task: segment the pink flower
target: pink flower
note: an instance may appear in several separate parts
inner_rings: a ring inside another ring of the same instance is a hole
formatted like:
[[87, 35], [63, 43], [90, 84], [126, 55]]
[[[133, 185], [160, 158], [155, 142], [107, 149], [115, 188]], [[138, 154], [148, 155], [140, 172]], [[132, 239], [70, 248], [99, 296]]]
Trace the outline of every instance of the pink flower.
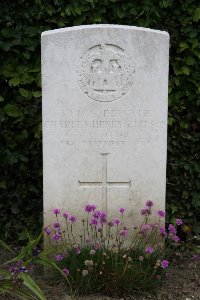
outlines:
[[125, 211], [125, 208], [120, 208], [119, 211], [122, 215]]
[[77, 219], [75, 216], [70, 216], [69, 221], [70, 219], [71, 223], [75, 223]]
[[44, 231], [45, 231], [47, 235], [50, 235], [51, 233], [51, 229], [50, 229], [47, 227], [49, 226], [45, 227]]
[[99, 212], [101, 211], [94, 211], [93, 216], [93, 217], [98, 219], [99, 218], [101, 213]]
[[51, 237], [56, 241], [57, 241], [61, 239], [61, 234], [57, 232]]
[[100, 243], [96, 243], [94, 247], [96, 251], [97, 250], [102, 248], [100, 247], [102, 247]]
[[90, 221], [90, 224], [93, 225], [97, 226], [98, 224], [98, 220], [96, 218], [92, 218]]
[[67, 268], [65, 268], [62, 270], [65, 275], [68, 276], [70, 272], [69, 271]]
[[100, 214], [101, 219], [102, 218], [106, 218], [107, 216], [106, 212], [105, 211], [101, 211]]
[[92, 211], [95, 211], [96, 207], [96, 205], [92, 204], [91, 207]]
[[169, 261], [167, 260], [162, 260], [161, 263], [161, 267], [164, 269], [168, 267], [169, 265]]
[[175, 235], [176, 235], [177, 231], [173, 224], [169, 224], [169, 225], [168, 229], [170, 234]]
[[101, 216], [100, 221], [101, 224], [106, 224], [107, 220], [106, 218], [102, 218]]
[[198, 261], [200, 261], [200, 255], [196, 254], [193, 254], [192, 259]]
[[93, 210], [92, 209], [90, 204], [87, 204], [84, 209], [86, 209], [84, 210], [89, 213]]
[[60, 210], [57, 208], [55, 208], [54, 207], [53, 212], [56, 216], [60, 213]]
[[89, 213], [95, 210], [96, 209], [96, 205], [91, 204], [93, 205], [87, 204], [85, 207], [85, 211]]
[[64, 257], [61, 255], [56, 255], [55, 258], [56, 261], [62, 261]]
[[147, 216], [151, 214], [151, 210], [148, 208], [145, 208], [141, 209], [141, 215], [146, 215]]
[[80, 254], [81, 252], [80, 248], [79, 247], [75, 247], [74, 250], [76, 254]]
[[148, 224], [144, 224], [141, 226], [140, 233], [144, 234], [145, 233], [151, 229], [151, 226]]
[[147, 200], [146, 202], [146, 206], [150, 208], [153, 207], [153, 201], [151, 200]]
[[176, 219], [176, 224], [178, 225], [182, 225], [183, 223], [184, 222], [180, 219]]
[[158, 210], [157, 215], [158, 213], [159, 218], [164, 218], [165, 216], [165, 212], [161, 210]]
[[145, 249], [145, 252], [148, 254], [152, 254], [154, 250], [153, 251], [153, 247], [149, 246]]
[[123, 229], [123, 230], [120, 231], [119, 234], [121, 237], [126, 237], [128, 234], [128, 230]]
[[62, 216], [66, 219], [67, 219], [69, 215], [68, 212], [64, 211], [66, 212], [63, 212]]
[[106, 216], [107, 218], [107, 215], [105, 211], [101, 211], [100, 214], [100, 222], [101, 224], [105, 224], [107, 221]]
[[173, 239], [175, 242], [179, 242], [180, 240], [181, 239], [177, 236], [175, 235], [174, 234]]
[[114, 224], [119, 225], [121, 223], [119, 219], [114, 219]]
[[164, 236], [168, 235], [166, 233], [165, 227], [160, 227], [160, 234]]
[[53, 226], [55, 229], [59, 229], [60, 227], [60, 223], [56, 222], [53, 224]]

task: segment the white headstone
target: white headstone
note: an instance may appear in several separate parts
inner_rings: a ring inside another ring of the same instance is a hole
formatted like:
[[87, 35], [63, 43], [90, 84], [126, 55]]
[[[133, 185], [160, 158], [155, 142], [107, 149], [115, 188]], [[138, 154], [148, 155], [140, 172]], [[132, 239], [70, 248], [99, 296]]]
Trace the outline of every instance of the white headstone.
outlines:
[[44, 32], [42, 36], [42, 76], [43, 110], [43, 153], [45, 225], [49, 225], [50, 219], [49, 211], [56, 207], [67, 210], [81, 218], [83, 214], [83, 208], [85, 204], [97, 204], [99, 209], [106, 210], [111, 216], [115, 215], [120, 207], [125, 207], [127, 211], [126, 217], [130, 223], [137, 222], [140, 210], [147, 199], [152, 199], [157, 208], [165, 210], [166, 164], [167, 140], [168, 55], [169, 45], [169, 36], [167, 32], [129, 26], [109, 25], [88, 25], [61, 29]]

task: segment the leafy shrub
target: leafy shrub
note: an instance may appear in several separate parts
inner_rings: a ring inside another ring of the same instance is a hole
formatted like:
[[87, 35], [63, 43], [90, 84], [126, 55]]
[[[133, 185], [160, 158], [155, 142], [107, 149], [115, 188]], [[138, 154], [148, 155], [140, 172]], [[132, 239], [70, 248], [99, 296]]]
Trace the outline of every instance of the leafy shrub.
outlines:
[[47, 300], [42, 292], [40, 288], [29, 273], [30, 268], [35, 261], [35, 257], [39, 256], [39, 252], [36, 246], [37, 246], [40, 240], [42, 235], [41, 234], [35, 239], [31, 239], [28, 235], [29, 241], [26, 247], [23, 247], [18, 255], [7, 245], [2, 241], [0, 241], [0, 245], [2, 246], [14, 256], [12, 259], [0, 266], [0, 295], [3, 294], [3, 295], [7, 294], [17, 296], [21, 299], [34, 300]]
[[[142, 223], [138, 228], [133, 224], [131, 228], [126, 226], [123, 219], [125, 212], [125, 208], [120, 208], [119, 212], [120, 216], [109, 221], [106, 212], [97, 210], [95, 205], [86, 205], [85, 209], [87, 216], [77, 223], [76, 217], [71, 215], [67, 212], [61, 213], [58, 208], [54, 208], [55, 222], [45, 228], [49, 257], [54, 259], [55, 262], [63, 272], [57, 273], [68, 279], [68, 287], [70, 287], [73, 295], [100, 293], [117, 297], [132, 295], [137, 292], [152, 291], [164, 280], [166, 271], [170, 262], [166, 259], [169, 249], [168, 245], [174, 244], [179, 242], [179, 238], [176, 234], [178, 229], [172, 224], [169, 225], [168, 234], [162, 224], [162, 219], [166, 214], [162, 211], [157, 211], [158, 223], [150, 223], [149, 217], [152, 213], [153, 202], [148, 200], [145, 208], [140, 211], [144, 218]], [[177, 219], [176, 224], [181, 225], [183, 220]], [[165, 247], [164, 244], [165, 238], [167, 238]], [[77, 224], [78, 230], [75, 229]]]

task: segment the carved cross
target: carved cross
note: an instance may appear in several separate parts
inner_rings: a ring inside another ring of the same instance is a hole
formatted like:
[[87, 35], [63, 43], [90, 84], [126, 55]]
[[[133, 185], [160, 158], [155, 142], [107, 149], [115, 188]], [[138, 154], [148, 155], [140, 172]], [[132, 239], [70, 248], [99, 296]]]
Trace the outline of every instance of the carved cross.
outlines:
[[100, 187], [102, 188], [101, 199], [102, 197], [103, 208], [106, 212], [107, 210], [107, 187], [121, 187], [130, 188], [131, 186], [131, 180], [127, 181], [118, 181], [120, 182], [108, 181], [107, 178], [107, 157], [109, 153], [101, 153], [102, 159], [102, 180], [98, 182], [94, 181], [95, 182], [85, 182], [78, 180], [79, 186], [79, 187], [90, 188], [96, 187]]

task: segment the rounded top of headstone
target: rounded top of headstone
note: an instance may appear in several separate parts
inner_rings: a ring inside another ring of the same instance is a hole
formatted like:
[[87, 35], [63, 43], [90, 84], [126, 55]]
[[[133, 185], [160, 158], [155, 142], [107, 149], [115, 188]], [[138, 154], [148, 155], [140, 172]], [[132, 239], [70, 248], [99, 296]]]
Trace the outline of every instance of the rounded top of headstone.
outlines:
[[72, 31], [84, 30], [97, 29], [121, 29], [145, 32], [164, 35], [169, 38], [169, 33], [165, 31], [157, 30], [148, 28], [140, 27], [125, 25], [106, 24], [94, 24], [92, 25], [84, 25], [68, 27], [58, 29], [50, 30], [42, 32], [42, 36], [55, 34], [67, 32]]

